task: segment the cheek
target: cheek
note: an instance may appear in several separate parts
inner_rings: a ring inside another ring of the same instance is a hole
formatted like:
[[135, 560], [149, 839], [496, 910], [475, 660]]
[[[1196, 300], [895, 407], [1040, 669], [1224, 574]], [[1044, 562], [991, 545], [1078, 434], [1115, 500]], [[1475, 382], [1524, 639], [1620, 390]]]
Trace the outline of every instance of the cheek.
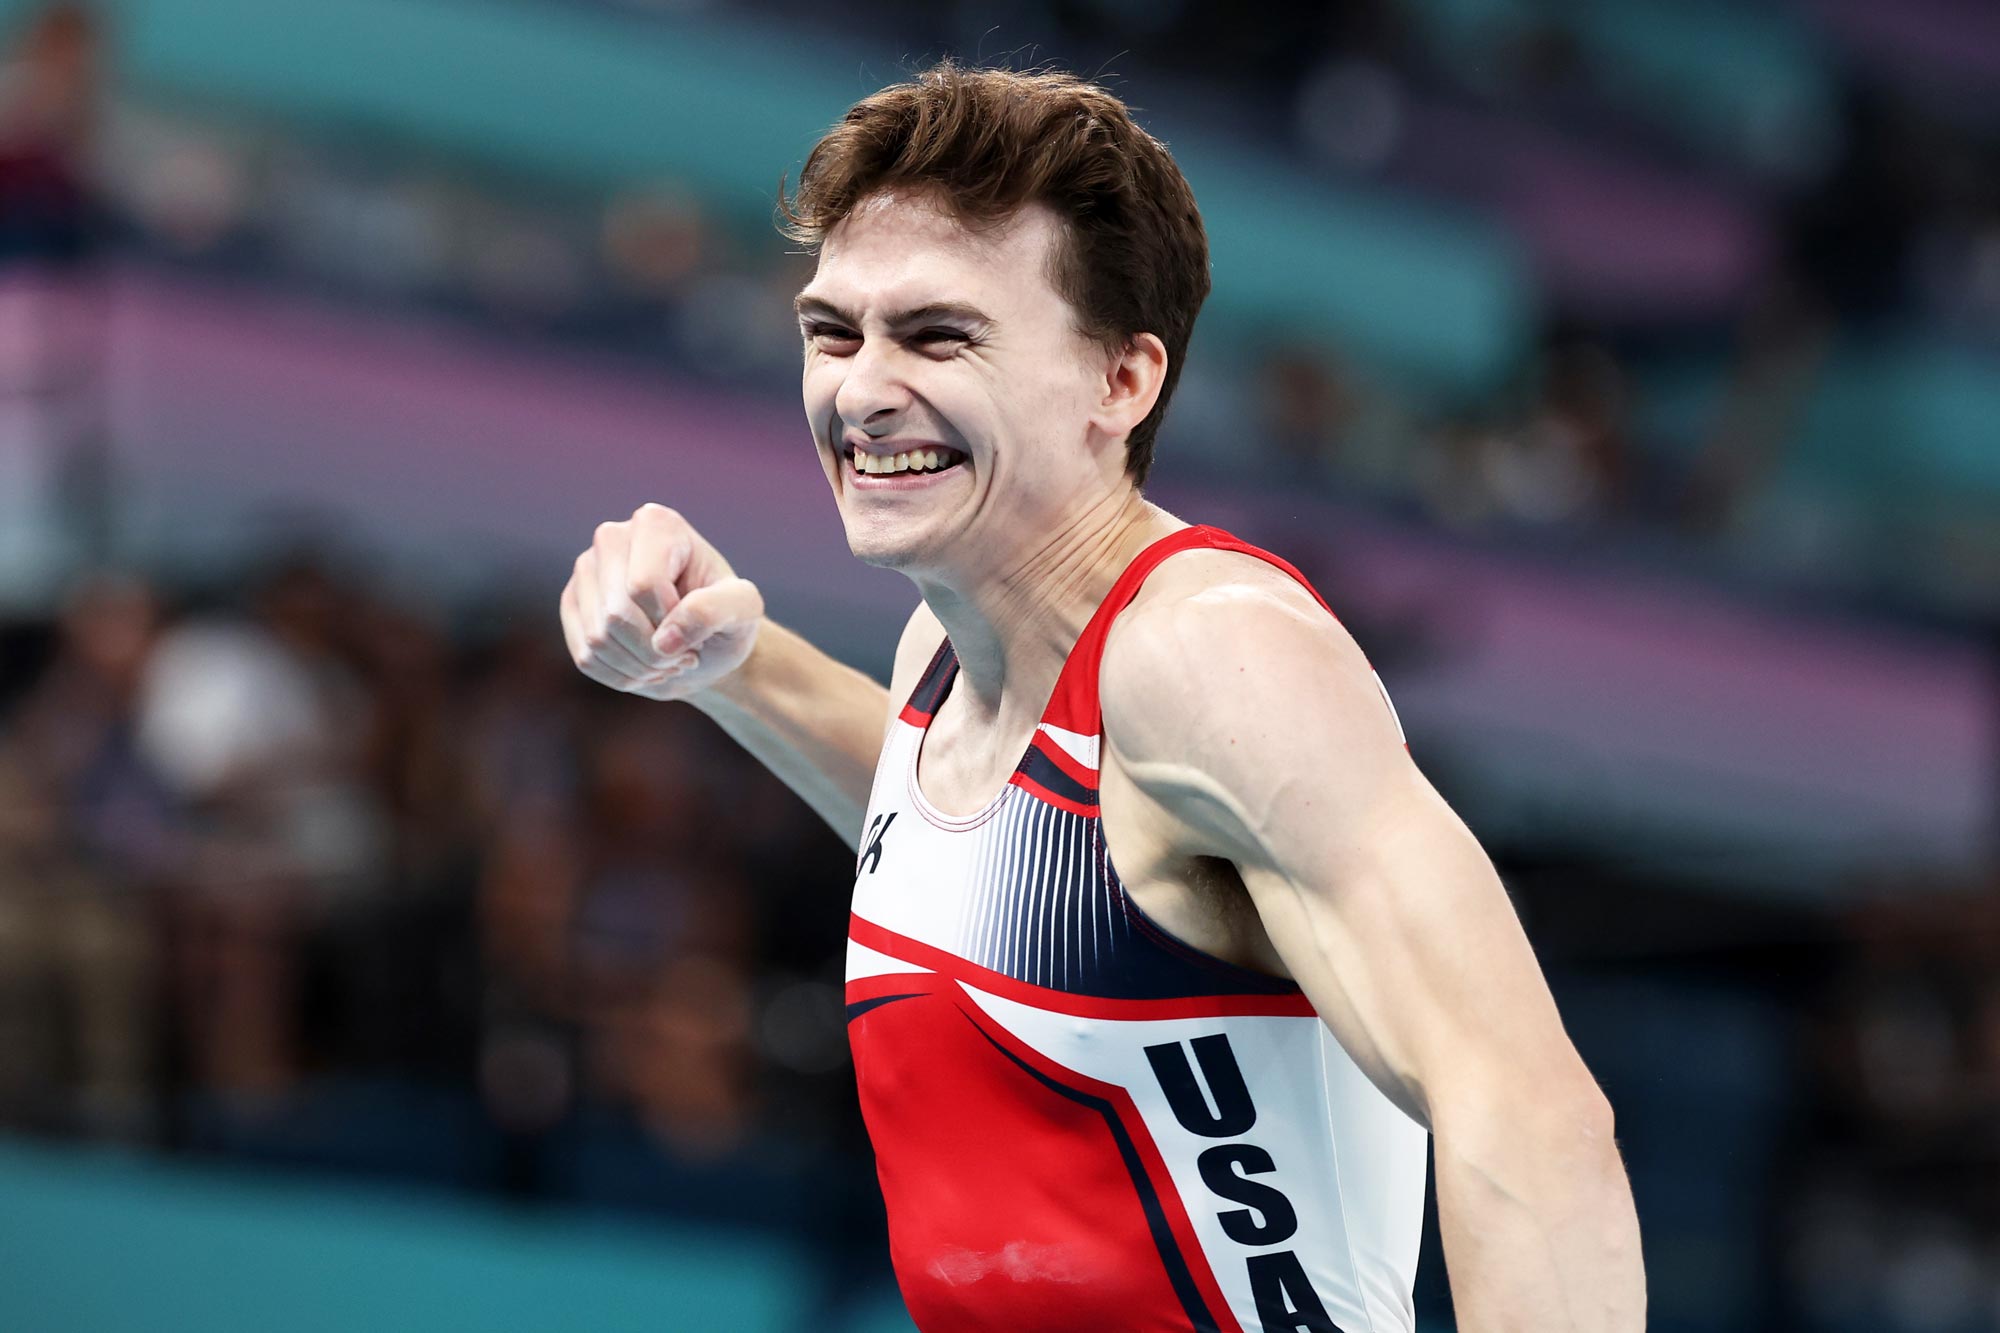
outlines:
[[838, 368], [809, 362], [802, 371], [802, 400], [817, 443], [824, 444], [840, 383]]
[[1016, 411], [1033, 414], [1045, 424], [1051, 417], [1075, 415], [1085, 398], [1084, 385], [1080, 377], [1069, 367], [1042, 361], [1015, 379], [1010, 390], [1010, 401]]
[[1090, 404], [1089, 397], [1072, 376], [1043, 375], [1016, 385], [1010, 394], [1006, 407], [1006, 415], [1020, 426], [1024, 439], [1059, 451], [1066, 448], [1065, 441], [1073, 432], [1080, 432]]

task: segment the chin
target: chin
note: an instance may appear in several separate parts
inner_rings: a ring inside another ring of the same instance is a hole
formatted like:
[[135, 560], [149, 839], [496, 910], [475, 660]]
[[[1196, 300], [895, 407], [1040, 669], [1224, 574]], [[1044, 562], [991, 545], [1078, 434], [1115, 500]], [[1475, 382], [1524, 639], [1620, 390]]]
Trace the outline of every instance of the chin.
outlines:
[[898, 540], [879, 532], [858, 534], [850, 530], [848, 536], [849, 549], [854, 558], [864, 564], [880, 568], [902, 571], [914, 564], [915, 551], [908, 541]]
[[843, 515], [850, 552], [858, 561], [871, 566], [905, 572], [929, 565], [937, 543], [935, 537], [908, 524], [854, 519], [851, 515]]

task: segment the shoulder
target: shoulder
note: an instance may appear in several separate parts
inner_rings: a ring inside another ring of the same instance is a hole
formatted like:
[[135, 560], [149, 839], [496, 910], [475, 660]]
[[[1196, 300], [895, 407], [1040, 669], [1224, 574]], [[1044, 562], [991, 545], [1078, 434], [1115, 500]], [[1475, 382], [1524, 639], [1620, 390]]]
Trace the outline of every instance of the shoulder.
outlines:
[[1298, 699], [1273, 690], [1315, 694], [1346, 684], [1364, 685], [1375, 709], [1383, 707], [1366, 655], [1352, 636], [1303, 583], [1267, 561], [1236, 551], [1190, 550], [1163, 561], [1108, 630], [1100, 670], [1100, 695], [1107, 722], [1173, 701], [1227, 708], [1247, 693], [1258, 706]]
[[1312, 592], [1282, 570], [1252, 555], [1225, 551], [1188, 551], [1164, 561], [1108, 631], [1098, 681], [1106, 743], [1134, 775], [1155, 773], [1241, 791], [1308, 770], [1319, 775], [1334, 769], [1358, 779], [1407, 757], [1393, 712], [1361, 647]]

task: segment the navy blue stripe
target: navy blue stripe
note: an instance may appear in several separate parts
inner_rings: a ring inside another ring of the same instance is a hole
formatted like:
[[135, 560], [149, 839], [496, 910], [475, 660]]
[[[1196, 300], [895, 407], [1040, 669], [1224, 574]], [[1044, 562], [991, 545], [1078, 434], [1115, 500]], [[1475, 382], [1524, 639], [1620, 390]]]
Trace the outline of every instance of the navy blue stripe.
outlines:
[[943, 699], [956, 672], [957, 660], [950, 641], [946, 639], [941, 644], [921, 677], [909, 701], [910, 706], [925, 714], [933, 714]]
[[1023, 774], [1031, 778], [1054, 794], [1087, 806], [1095, 806], [1098, 800], [1096, 788], [1079, 782], [1062, 769], [1037, 746], [1031, 744], [1018, 769]]
[[894, 1001], [914, 998], [921, 993], [905, 993], [880, 996], [846, 1004], [846, 1021], [850, 1023], [869, 1011]]
[[1195, 1333], [1220, 1333], [1219, 1327], [1201, 1297], [1187, 1263], [1172, 1235], [1156, 1192], [1145, 1172], [1135, 1145], [1109, 1101], [1053, 1080], [1006, 1049], [969, 1016], [965, 1015], [977, 1032], [1011, 1061], [1054, 1092], [1100, 1113], [1109, 1127], [1140, 1198], [1147, 1220], [1170, 1280]]

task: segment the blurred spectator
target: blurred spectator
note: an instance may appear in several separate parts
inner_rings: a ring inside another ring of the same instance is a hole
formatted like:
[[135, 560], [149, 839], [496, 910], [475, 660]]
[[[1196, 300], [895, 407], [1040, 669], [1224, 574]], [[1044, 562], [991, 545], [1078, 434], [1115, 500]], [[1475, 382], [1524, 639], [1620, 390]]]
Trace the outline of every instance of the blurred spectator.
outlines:
[[263, 1100], [290, 1089], [303, 1068], [298, 1029], [305, 932], [362, 896], [379, 890], [388, 859], [387, 834], [379, 795], [363, 784], [361, 744], [368, 734], [368, 699], [336, 649], [345, 600], [323, 572], [303, 563], [283, 570], [260, 591], [255, 618], [213, 613], [190, 617], [168, 630], [148, 664], [141, 695], [138, 730], [143, 751], [190, 811], [190, 856], [174, 905], [178, 994], [202, 1083], [226, 1098]]
[[753, 1127], [756, 1049], [752, 1041], [752, 999], [747, 968], [741, 961], [700, 953], [687, 953], [656, 964], [637, 975], [638, 989], [607, 1006], [595, 1023], [599, 1084], [615, 1100], [626, 1105], [652, 1137], [676, 1158], [700, 1160], [725, 1156], [743, 1146]]
[[1809, 1307], [1835, 1328], [1870, 1327], [1898, 1330], [1990, 1327], [1983, 1317], [2000, 1312], [2000, 1289], [1991, 1260], [2000, 1250], [2000, 1164], [1993, 1151], [2000, 1119], [2000, 1051], [1996, 1051], [1996, 1012], [2000, 1012], [2000, 882], [1958, 892], [1909, 892], [1914, 886], [1889, 884], [1847, 916], [1850, 949], [1832, 983], [1830, 1002], [1821, 1010], [1815, 1053], [1825, 1119], [1803, 1149], [1804, 1179], [1790, 1224], [1792, 1261]]
[[72, 263], [84, 257], [94, 236], [90, 173], [100, 94], [98, 29], [88, 10], [79, 4], [61, 3], [47, 7], [31, 22], [0, 71], [0, 264], [26, 259], [49, 263]]
[[1542, 368], [1538, 398], [1522, 428], [1489, 438], [1480, 463], [1498, 511], [1509, 518], [1529, 524], [1587, 527], [1608, 517], [1622, 507], [1628, 462], [1625, 416], [1628, 409], [1628, 393], [1622, 368], [1608, 350], [1595, 344], [1563, 342], [1550, 350]]
[[1595, 342], [1555, 338], [1535, 372], [1532, 401], [1520, 412], [1494, 408], [1478, 419], [1451, 420], [1426, 438], [1413, 473], [1430, 514], [1451, 527], [1474, 528], [1495, 524], [1544, 529], [1589, 530], [1618, 516], [1631, 501], [1630, 391], [1624, 369], [1609, 349]]
[[1261, 367], [1260, 400], [1266, 408], [1266, 418], [1258, 427], [1263, 444], [1285, 463], [1287, 474], [1324, 484], [1339, 467], [1350, 405], [1340, 373], [1329, 359], [1298, 352], [1282, 352], [1266, 360]]
[[105, 532], [101, 383], [103, 303], [95, 264], [106, 232], [96, 194], [95, 140], [101, 100], [100, 38], [90, 11], [78, 4], [60, 3], [43, 8], [27, 25], [0, 66], [0, 603], [45, 607], [59, 580], [79, 563], [103, 555]]
[[601, 245], [611, 270], [635, 291], [660, 299], [674, 299], [717, 258], [718, 238], [711, 233], [699, 200], [670, 184], [648, 190], [628, 192], [611, 198], [604, 210]]
[[1726, 396], [1691, 471], [1682, 502], [1681, 519], [1689, 530], [1699, 534], [1718, 534], [1735, 527], [1781, 465], [1833, 343], [1834, 329], [1825, 299], [1803, 279], [1788, 275], [1769, 284], [1757, 297], [1740, 326]]
[[138, 743], [137, 704], [140, 676], [156, 636], [159, 612], [150, 589], [134, 579], [107, 575], [85, 581], [66, 599], [53, 659], [0, 731], [0, 1016], [0, 1108], [34, 1118], [52, 1113], [118, 1136], [150, 1133], [157, 1030], [153, 993], [158, 958], [151, 899], [175, 868], [179, 850], [173, 799]]

